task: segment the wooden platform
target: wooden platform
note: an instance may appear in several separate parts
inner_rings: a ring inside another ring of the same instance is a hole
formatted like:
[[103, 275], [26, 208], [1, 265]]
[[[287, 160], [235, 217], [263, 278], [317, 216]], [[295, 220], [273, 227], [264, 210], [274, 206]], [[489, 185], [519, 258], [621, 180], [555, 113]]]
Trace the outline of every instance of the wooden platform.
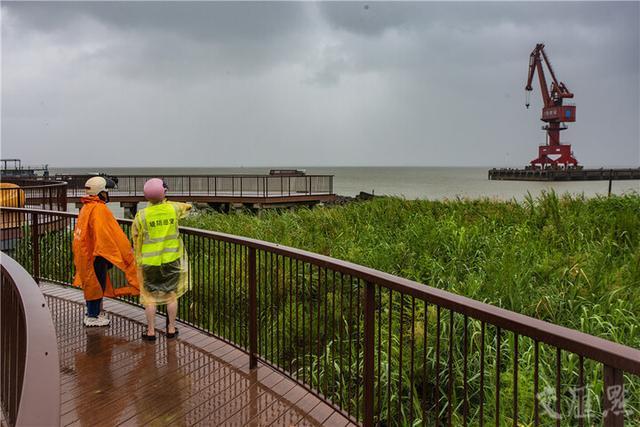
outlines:
[[[238, 174], [224, 175], [160, 175], [168, 186], [167, 196], [170, 200], [186, 202], [205, 203], [216, 205], [238, 204], [253, 208], [272, 207], [289, 207], [297, 205], [312, 205], [323, 202], [330, 202], [336, 199], [333, 189], [333, 175], [323, 175], [287, 174], [265, 175]], [[111, 202], [131, 204], [145, 201], [143, 190], [144, 183], [154, 176], [140, 175], [115, 175], [111, 177], [118, 185], [109, 192]], [[84, 183], [90, 175], [56, 175], [56, 180], [67, 182], [67, 202], [78, 203], [84, 194]]]
[[[141, 334], [145, 329], [144, 310], [115, 300], [105, 300], [105, 308], [111, 321], [111, 326], [100, 328], [85, 328], [82, 323], [85, 310], [82, 292], [73, 288], [43, 283], [41, 288], [45, 294], [55, 324], [60, 354], [61, 386], [61, 425], [109, 426], [114, 425], [155, 425], [159, 426], [208, 425], [283, 425], [321, 425], [342, 426], [351, 425], [347, 419], [300, 386], [268, 367], [259, 364], [256, 370], [250, 371], [248, 355], [221, 341], [185, 325], [179, 325], [180, 332], [177, 339], [167, 340], [161, 327], [155, 343], [141, 341]], [[164, 318], [157, 317], [157, 326], [164, 326]]]

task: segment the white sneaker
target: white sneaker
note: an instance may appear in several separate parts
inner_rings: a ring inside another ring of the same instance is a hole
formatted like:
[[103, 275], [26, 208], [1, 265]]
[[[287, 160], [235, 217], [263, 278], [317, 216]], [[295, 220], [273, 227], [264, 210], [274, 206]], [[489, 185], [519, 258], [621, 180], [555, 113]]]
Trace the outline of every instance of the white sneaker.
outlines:
[[98, 327], [107, 326], [110, 324], [110, 320], [105, 316], [100, 317], [90, 317], [85, 315], [83, 322], [85, 326], [90, 327]]
[[98, 316], [98, 318], [107, 318], [107, 316], [106, 312], [102, 311], [104, 312], [100, 312]]

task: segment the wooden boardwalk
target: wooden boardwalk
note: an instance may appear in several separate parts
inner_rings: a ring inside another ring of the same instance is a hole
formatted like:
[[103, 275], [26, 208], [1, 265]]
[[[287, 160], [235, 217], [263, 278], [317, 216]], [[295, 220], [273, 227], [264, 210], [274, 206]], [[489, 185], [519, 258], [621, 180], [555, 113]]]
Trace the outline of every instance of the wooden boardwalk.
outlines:
[[[144, 310], [115, 300], [105, 300], [105, 307], [112, 325], [102, 328], [87, 328], [81, 325], [85, 310], [82, 292], [72, 288], [42, 283], [41, 288], [47, 299], [56, 329], [60, 358], [61, 384], [61, 425], [83, 425], [100, 426], [123, 425], [202, 425], [255, 426], [278, 425], [323, 425], [342, 426], [351, 425], [347, 419], [300, 386], [268, 367], [259, 364], [257, 370], [249, 371], [249, 355], [221, 341], [185, 325], [179, 325], [180, 334], [177, 339], [167, 341], [162, 328], [155, 343], [141, 341], [141, 334], [144, 329]], [[164, 326], [164, 318], [158, 317], [156, 325]]]

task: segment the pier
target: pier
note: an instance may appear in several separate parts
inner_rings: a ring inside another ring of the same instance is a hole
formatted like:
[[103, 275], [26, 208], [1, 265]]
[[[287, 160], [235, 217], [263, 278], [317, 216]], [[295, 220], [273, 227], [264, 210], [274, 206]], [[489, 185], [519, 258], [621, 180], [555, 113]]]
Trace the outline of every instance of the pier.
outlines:
[[[119, 203], [127, 217], [133, 217], [137, 211], [138, 204], [145, 201], [143, 190], [144, 184], [149, 178], [158, 177], [164, 179], [168, 186], [167, 196], [170, 200], [204, 204], [222, 212], [228, 212], [235, 209], [245, 209], [258, 210], [268, 208], [291, 208], [299, 206], [310, 207], [323, 202], [333, 202], [336, 198], [333, 188], [333, 175], [309, 175], [298, 173], [284, 173], [277, 171], [277, 173], [266, 175], [165, 175], [161, 176], [127, 175], [110, 176], [117, 184], [116, 188], [109, 191], [110, 202]], [[26, 199], [25, 207], [39, 207], [45, 209], [66, 210], [67, 203], [81, 207], [81, 198], [85, 195], [84, 182], [93, 175], [58, 175], [46, 178], [42, 177], [28, 179], [23, 176], [3, 176], [3, 182], [17, 184], [21, 189], [13, 188], [2, 189], [4, 196], [17, 200]]]
[[623, 180], [640, 180], [640, 168], [610, 169], [586, 169], [576, 168], [560, 169], [550, 168], [542, 169], [536, 168], [522, 169], [500, 168], [502, 169], [493, 168], [488, 171], [488, 180], [511, 180], [534, 181], [570, 181]]

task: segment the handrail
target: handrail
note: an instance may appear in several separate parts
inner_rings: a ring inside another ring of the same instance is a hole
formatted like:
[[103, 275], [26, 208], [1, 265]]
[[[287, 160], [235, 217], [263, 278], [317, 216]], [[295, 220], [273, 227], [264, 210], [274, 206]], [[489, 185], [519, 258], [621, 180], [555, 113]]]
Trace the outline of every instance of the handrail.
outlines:
[[62, 181], [44, 180], [6, 178], [2, 177], [2, 182], [16, 184], [18, 188], [0, 188], [0, 194], [12, 196], [15, 201], [24, 201], [24, 205], [29, 208], [38, 207], [54, 209], [61, 211], [66, 211], [67, 207], [67, 182]]
[[[218, 232], [181, 226], [179, 230], [195, 236], [208, 237], [217, 240], [262, 250], [304, 261], [335, 270], [381, 286], [419, 298], [427, 300], [441, 306], [509, 330], [519, 329], [521, 334], [553, 346], [585, 356], [636, 375], [640, 375], [640, 350], [547, 322], [488, 304], [417, 282], [364, 266], [303, 250], [265, 241]], [[0, 208], [3, 210], [30, 213], [51, 214], [51, 211], [33, 209], [11, 208]], [[69, 212], [56, 212], [56, 216], [62, 216], [68, 218], [77, 218], [78, 214]], [[117, 218], [120, 224], [132, 225], [133, 220]]]
[[[257, 197], [264, 198], [281, 196], [322, 195], [333, 195], [333, 175], [260, 175], [256, 174], [184, 175], [161, 175], [115, 175], [111, 178], [117, 183], [117, 187], [113, 191], [114, 197], [131, 196], [137, 196], [142, 197], [144, 181], [153, 177], [163, 178], [168, 184], [168, 194], [176, 196], [225, 196]], [[68, 181], [68, 191], [76, 197], [84, 192], [83, 185], [87, 175], [56, 175], [56, 178]]]
[[[625, 346], [584, 333], [527, 316], [407, 279], [367, 267], [307, 251], [264, 241], [217, 232], [186, 227], [180, 227], [181, 232], [188, 232], [193, 235], [206, 236], [219, 240], [242, 245], [255, 249], [267, 250], [271, 252], [332, 269], [387, 288], [429, 301], [441, 306], [495, 325], [508, 330], [518, 329], [520, 334], [574, 353], [589, 357], [595, 360], [640, 376], [640, 350]], [[132, 223], [131, 220], [117, 219], [124, 224]]]
[[[481, 334], [480, 355], [480, 391], [484, 374], [486, 324], [496, 329], [496, 366], [503, 370], [500, 355], [506, 346], [513, 349], [515, 383], [513, 393], [518, 397], [517, 378], [521, 354], [517, 343], [525, 337], [535, 344], [535, 420], [539, 418], [538, 379], [541, 374], [538, 367], [543, 345], [555, 348], [556, 396], [561, 396], [561, 353], [579, 356], [579, 384], [584, 384], [585, 365], [589, 360], [603, 365], [603, 389], [623, 386], [623, 373], [640, 376], [640, 350], [507, 310], [370, 268], [278, 244], [218, 232], [180, 227], [192, 262], [194, 293], [214, 305], [200, 307], [203, 302], [195, 299], [181, 308], [181, 320], [217, 336], [250, 354], [251, 367], [259, 360], [281, 371], [353, 419], [368, 425], [381, 421], [380, 397], [383, 384], [382, 348], [388, 346], [387, 369], [400, 372], [398, 400], [403, 392], [403, 342], [409, 341], [411, 354], [411, 395], [420, 391], [414, 387], [414, 329], [417, 322], [425, 329], [425, 350], [427, 337], [428, 314], [437, 314], [436, 356], [435, 405], [435, 421], [442, 421], [441, 401], [447, 404], [448, 418], [452, 418], [452, 356], [459, 345], [464, 356], [464, 420], [468, 417], [467, 379], [468, 337], [472, 322], [476, 322], [476, 334]], [[336, 375], [343, 375], [347, 366], [348, 402], [336, 402], [333, 396], [341, 391], [321, 382], [319, 365], [330, 354], [323, 348], [332, 341], [340, 344], [340, 364], [343, 354], [350, 356], [348, 365], [342, 366]], [[6, 212], [15, 212], [25, 218], [28, 212], [38, 225], [38, 218], [66, 218], [65, 224], [71, 224], [78, 214], [29, 209], [3, 208]], [[441, 331], [449, 331], [449, 367], [440, 372]], [[289, 304], [289, 312], [274, 313], [274, 291]], [[603, 417], [605, 425], [619, 425], [620, 414], [608, 410]], [[449, 381], [446, 399], [438, 393], [441, 378]], [[602, 404], [606, 410], [614, 407], [613, 397], [605, 393]], [[399, 345], [391, 342], [391, 329], [400, 331]], [[424, 311], [424, 321], [416, 315], [416, 299]], [[500, 339], [503, 333], [513, 334], [515, 340], [510, 343]], [[496, 414], [500, 413], [499, 383], [497, 381]], [[465, 338], [454, 345], [454, 329]], [[392, 412], [390, 391], [388, 391], [387, 418]], [[127, 230], [133, 221], [120, 219], [119, 223]], [[50, 273], [48, 280], [70, 281]], [[305, 338], [305, 318], [309, 325], [313, 325]], [[336, 305], [342, 320], [335, 324]], [[441, 317], [441, 310], [449, 310], [449, 319]], [[392, 360], [392, 351], [399, 351], [399, 360]], [[363, 361], [352, 365], [351, 354]], [[302, 322], [302, 337], [298, 336], [298, 321]], [[278, 325], [263, 325], [269, 318]], [[425, 352], [424, 373], [426, 379], [427, 360]], [[513, 416], [518, 417], [517, 398]], [[385, 338], [383, 327], [389, 332], [389, 339]], [[480, 398], [480, 418], [484, 406]], [[378, 404], [372, 406], [377, 394]], [[246, 311], [234, 311], [242, 306]], [[454, 314], [460, 317], [455, 323]]]
[[[44, 180], [42, 185], [20, 185], [20, 189], [36, 189], [43, 188], [62, 187], [66, 187], [67, 183], [63, 181], [49, 182], [45, 182]], [[24, 181], [30, 184], [33, 184], [39, 181]], [[8, 181], [3, 181], [1, 182], [6, 182], [15, 183], [13, 179]], [[1, 190], [7, 190], [6, 188], [4, 189], [0, 189]]]
[[[113, 174], [114, 177], [120, 178], [122, 177], [131, 178], [135, 177], [140, 178], [161, 177], [168, 178], [186, 178], [190, 177], [197, 178], [212, 178], [216, 177], [221, 178], [260, 178], [267, 177], [271, 178], [290, 177], [304, 178], [305, 177], [336, 177], [332, 174], [315, 174], [293, 175], [281, 175], [259, 174], [188, 174], [182, 175], [160, 174]], [[67, 177], [76, 178], [94, 176], [87, 174], [56, 174], [53, 178], [59, 178], [61, 179]]]
[[48, 307], [43, 296], [34, 280], [20, 264], [3, 252], [0, 256], [1, 272], [0, 315], [2, 319], [0, 327], [2, 347], [0, 352], [2, 356], [1, 369], [1, 405], [9, 425], [23, 426], [44, 425], [60, 425], [60, 383], [59, 360], [55, 330]]

